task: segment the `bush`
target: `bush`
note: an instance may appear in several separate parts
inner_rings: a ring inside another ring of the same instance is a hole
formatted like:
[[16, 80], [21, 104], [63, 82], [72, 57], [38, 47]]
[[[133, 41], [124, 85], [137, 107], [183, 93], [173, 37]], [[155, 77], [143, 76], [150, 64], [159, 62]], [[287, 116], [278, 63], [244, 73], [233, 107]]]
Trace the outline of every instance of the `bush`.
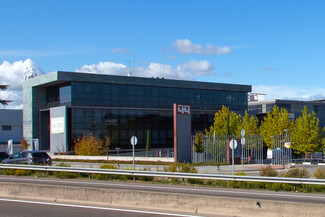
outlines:
[[98, 139], [91, 133], [90, 133], [86, 135], [84, 134], [76, 140], [74, 141], [75, 143], [74, 150], [77, 155], [90, 156], [97, 156], [104, 155], [110, 144], [110, 139], [107, 137], [104, 141], [100, 139]]
[[178, 169], [178, 172], [187, 173], [196, 173], [198, 172], [196, 168], [192, 165], [189, 163], [180, 163], [182, 164], [178, 164], [177, 168], [178, 167], [177, 171]]
[[21, 141], [20, 142], [22, 146], [22, 148], [25, 152], [26, 149], [27, 151], [30, 145], [29, 144], [24, 137], [23, 137]]
[[259, 171], [260, 176], [273, 177], [274, 177], [278, 176], [278, 172], [274, 169], [271, 167], [270, 166], [262, 168], [260, 172]]
[[[155, 177], [149, 176], [137, 176], [136, 179], [140, 181], [154, 181]], [[150, 168], [144, 168], [140, 171], [151, 171]]]
[[[247, 182], [237, 181], [229, 181], [229, 186], [235, 188], [246, 188], [247, 186]], [[235, 175], [244, 176], [246, 176], [246, 173], [242, 172], [238, 172], [236, 173], [235, 174]]]
[[25, 170], [17, 169], [16, 171], [15, 169], [14, 175], [19, 176], [29, 176], [33, 173], [32, 172], [31, 170]]
[[283, 176], [283, 177], [300, 178], [307, 178], [309, 177], [309, 173], [306, 168], [301, 168], [301, 169], [298, 167], [293, 167], [295, 168], [291, 168], [288, 170], [286, 172]]
[[[53, 172], [53, 175], [57, 178], [75, 178], [79, 177], [79, 173], [69, 172]], [[69, 164], [61, 163], [57, 166], [64, 167], [70, 167], [70, 165]]]
[[[100, 174], [95, 174], [92, 176], [96, 179], [105, 180], [110, 180], [114, 179], [113, 180], [118, 178], [118, 175], [114, 175]], [[102, 169], [117, 169], [119, 168], [115, 165], [111, 164], [103, 164], [102, 166], [101, 164], [99, 168]]]
[[319, 167], [314, 171], [313, 176], [317, 179], [325, 179], [325, 168], [323, 167]]
[[[197, 169], [192, 164], [188, 163], [180, 163], [172, 165], [164, 168], [164, 171], [167, 172], [172, 172], [189, 173], [197, 173]], [[187, 182], [190, 184], [196, 184], [203, 181], [200, 180], [194, 179], [187, 179]], [[181, 182], [181, 180], [177, 178], [171, 178], [172, 183], [177, 184]]]
[[15, 170], [13, 169], [1, 169], [0, 172], [1, 175], [15, 175]]

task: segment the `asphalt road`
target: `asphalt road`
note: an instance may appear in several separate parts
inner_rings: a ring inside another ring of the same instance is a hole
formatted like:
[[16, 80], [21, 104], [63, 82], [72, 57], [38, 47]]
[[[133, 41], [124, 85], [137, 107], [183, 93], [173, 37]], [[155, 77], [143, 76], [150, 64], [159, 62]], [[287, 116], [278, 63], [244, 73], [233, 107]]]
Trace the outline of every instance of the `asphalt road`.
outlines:
[[309, 194], [290, 192], [282, 192], [264, 191], [248, 190], [224, 188], [208, 187], [199, 187], [179, 185], [167, 185], [149, 184], [129, 182], [117, 182], [103, 181], [89, 180], [77, 179], [73, 180], [69, 179], [51, 179], [28, 177], [0, 176], [0, 182], [25, 183], [55, 185], [68, 186], [89, 187], [96, 188], [115, 189], [136, 190], [157, 192], [176, 193], [195, 195], [207, 195], [212, 196], [242, 198], [261, 200], [274, 200], [278, 201], [310, 203], [325, 204], [325, 194]]
[[26, 200], [18, 200], [12, 199], [0, 198], [0, 215], [3, 217], [63, 217], [90, 217], [88, 216], [105, 217], [109, 216], [112, 217], [159, 217], [164, 216], [187, 217], [199, 217], [191, 215], [162, 212], [143, 210], [126, 209], [105, 207], [101, 207], [82, 205], [57, 203]]

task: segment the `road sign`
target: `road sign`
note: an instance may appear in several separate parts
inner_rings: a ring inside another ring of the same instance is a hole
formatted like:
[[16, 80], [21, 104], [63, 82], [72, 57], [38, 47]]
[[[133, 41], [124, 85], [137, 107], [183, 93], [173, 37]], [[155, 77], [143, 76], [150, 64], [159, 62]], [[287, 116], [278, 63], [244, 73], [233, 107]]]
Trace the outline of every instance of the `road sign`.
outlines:
[[136, 136], [132, 136], [130, 141], [133, 146], [135, 146], [136, 145], [138, 141]]
[[244, 145], [245, 143], [245, 137], [242, 137], [241, 140], [241, 145]]
[[234, 139], [231, 140], [229, 145], [231, 149], [236, 149], [237, 147], [237, 141]]
[[241, 132], [241, 137], [244, 137], [245, 135], [245, 129], [242, 129]]

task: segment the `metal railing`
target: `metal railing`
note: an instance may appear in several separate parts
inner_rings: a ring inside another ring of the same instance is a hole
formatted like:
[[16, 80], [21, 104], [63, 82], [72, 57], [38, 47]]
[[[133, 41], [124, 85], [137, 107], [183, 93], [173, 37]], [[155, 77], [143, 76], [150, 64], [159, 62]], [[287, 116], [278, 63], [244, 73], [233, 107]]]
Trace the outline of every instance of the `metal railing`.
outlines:
[[0, 164], [0, 169], [19, 169], [39, 171], [48, 172], [71, 172], [76, 173], [97, 174], [120, 175], [137, 176], [160, 177], [170, 178], [191, 179], [215, 180], [232, 181], [262, 182], [277, 183], [298, 184], [321, 185], [325, 185], [325, 179], [317, 179], [295, 178], [271, 177], [247, 176], [234, 175], [212, 174], [184, 173], [168, 172], [139, 171], [135, 170], [125, 170], [105, 169], [83, 168], [62, 167], [52, 166], [21, 165], [9, 164]]

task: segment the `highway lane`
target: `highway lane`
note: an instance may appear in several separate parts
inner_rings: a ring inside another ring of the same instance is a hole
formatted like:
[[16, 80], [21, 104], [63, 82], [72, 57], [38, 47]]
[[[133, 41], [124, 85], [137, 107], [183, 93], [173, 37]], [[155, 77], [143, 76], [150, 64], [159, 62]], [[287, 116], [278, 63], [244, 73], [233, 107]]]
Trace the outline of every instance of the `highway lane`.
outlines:
[[81, 179], [60, 179], [46, 178], [26, 177], [4, 176], [0, 176], [0, 182], [22, 183], [43, 184], [60, 186], [67, 186], [86, 187], [110, 189], [138, 190], [156, 192], [175, 193], [195, 195], [204, 195], [224, 197], [247, 198], [247, 199], [284, 201], [308, 203], [325, 204], [325, 194], [310, 194], [290, 192], [282, 192], [264, 191], [248, 190], [224, 188], [210, 187], [185, 186], [183, 185], [170, 185], [152, 184], [132, 182], [101, 181]]
[[0, 216], [17, 217], [66, 217], [90, 217], [88, 216], [105, 217], [109, 216], [112, 217], [159, 217], [164, 216], [187, 217], [199, 217], [201, 216], [163, 212], [143, 210], [126, 209], [106, 207], [81, 205], [62, 203], [57, 203], [40, 201], [26, 200], [20, 200], [4, 198], [0, 198]]

